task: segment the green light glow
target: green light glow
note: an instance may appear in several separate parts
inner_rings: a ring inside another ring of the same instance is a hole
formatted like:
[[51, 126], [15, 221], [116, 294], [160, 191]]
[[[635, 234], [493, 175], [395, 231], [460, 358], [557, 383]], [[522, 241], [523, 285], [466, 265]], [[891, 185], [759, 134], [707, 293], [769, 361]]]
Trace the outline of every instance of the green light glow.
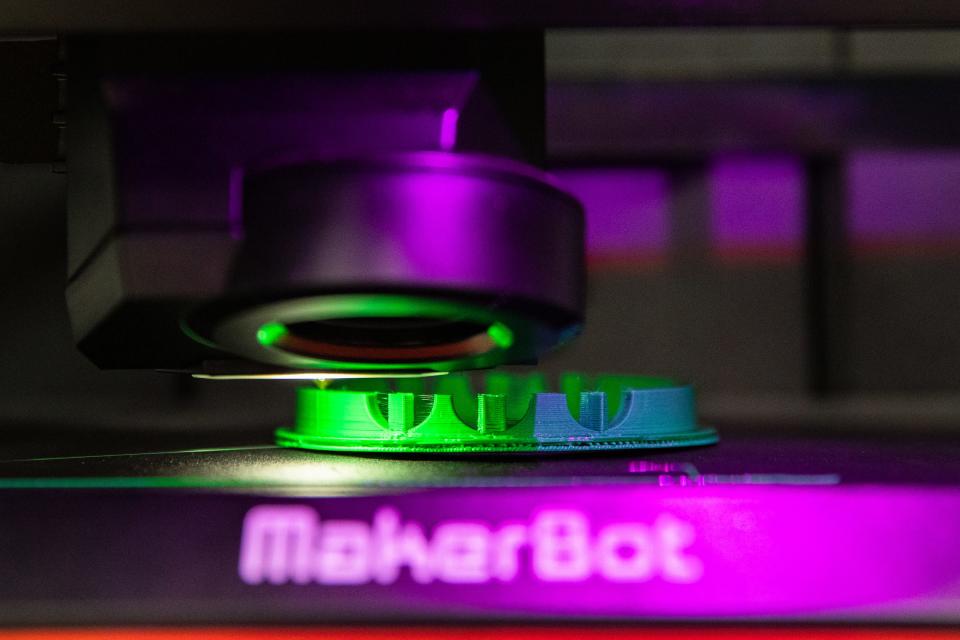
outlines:
[[276, 322], [270, 322], [260, 327], [257, 333], [257, 339], [261, 345], [268, 346], [273, 345], [286, 336], [288, 332], [286, 328], [283, 324]]
[[[395, 294], [343, 294], [288, 301], [261, 308], [238, 320], [231, 329], [238, 336], [256, 334], [256, 349], [247, 357], [291, 369], [360, 372], [378, 371], [396, 373], [419, 371], [447, 372], [462, 369], [490, 368], [515, 357], [526, 361], [535, 348], [534, 332], [530, 321], [501, 308], [472, 305], [462, 301]], [[487, 327], [480, 335], [487, 340], [487, 348], [434, 359], [412, 359], [408, 361], [381, 361], [373, 359], [337, 359], [299, 352], [289, 346], [287, 340], [294, 337], [290, 327], [296, 323], [335, 320], [341, 318], [432, 318], [453, 322], [468, 321]]]
[[490, 326], [487, 332], [492, 341], [501, 349], [508, 349], [513, 343], [513, 333], [504, 324], [497, 322]]

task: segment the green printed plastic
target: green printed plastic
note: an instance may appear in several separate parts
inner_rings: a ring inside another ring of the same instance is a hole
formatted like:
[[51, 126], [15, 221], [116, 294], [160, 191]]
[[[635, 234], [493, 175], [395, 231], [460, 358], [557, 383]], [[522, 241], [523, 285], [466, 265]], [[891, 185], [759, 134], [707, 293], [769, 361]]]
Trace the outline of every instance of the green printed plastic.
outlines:
[[319, 450], [426, 453], [571, 451], [586, 450], [668, 448], [713, 444], [719, 439], [714, 429], [697, 425], [693, 389], [688, 386], [678, 386], [668, 379], [627, 376], [600, 376], [593, 379], [571, 373], [560, 378], [557, 392], [550, 392], [544, 375], [520, 376], [493, 371], [484, 377], [478, 392], [467, 375], [454, 374], [438, 378], [389, 380], [378, 379], [338, 381], [326, 388], [305, 387], [298, 390], [296, 425], [277, 430], [277, 441], [280, 446]]

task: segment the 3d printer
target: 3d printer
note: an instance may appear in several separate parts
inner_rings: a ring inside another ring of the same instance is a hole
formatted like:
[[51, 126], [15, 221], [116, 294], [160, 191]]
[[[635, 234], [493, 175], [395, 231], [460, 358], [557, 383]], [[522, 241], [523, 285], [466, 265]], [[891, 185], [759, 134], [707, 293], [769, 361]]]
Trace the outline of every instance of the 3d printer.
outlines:
[[[226, 5], [202, 0], [180, 14], [146, 0], [104, 12], [16, 3], [0, 12], [0, 59], [14, 90], [1, 94], [0, 161], [54, 163], [39, 192], [66, 181], [66, 232], [7, 253], [17, 268], [42, 251], [66, 255], [66, 313], [37, 313], [7, 329], [11, 352], [73, 354], [65, 332], [98, 369], [48, 356], [35, 379], [83, 378], [74, 396], [50, 383], [29, 393], [30, 363], [8, 366], [9, 397], [23, 395], [30, 411], [0, 396], [0, 415], [11, 424], [0, 446], [0, 625], [228, 625], [232, 635], [287, 633], [290, 623], [355, 625], [317, 633], [379, 633], [397, 622], [439, 625], [426, 633], [505, 633], [503, 623], [525, 623], [524, 633], [603, 637], [611, 620], [647, 637], [675, 633], [648, 623], [800, 623], [811, 636], [849, 633], [848, 625], [897, 624], [911, 638], [960, 622], [960, 492], [956, 479], [956, 254], [957, 107], [960, 103], [954, 32], [878, 32], [863, 25], [933, 27], [960, 20], [952, 2], [801, 5], [794, 3], [556, 3], [528, 13], [499, 2], [468, 2], [456, 12], [434, 0], [344, 6], [322, 3], [287, 12], [250, 0]], [[692, 630], [706, 637], [769, 632], [720, 626]], [[0, 183], [0, 210], [26, 210]], [[7, 183], [26, 193], [28, 174]], [[699, 411], [690, 385], [706, 389]], [[143, 383], [136, 370], [165, 372]]]

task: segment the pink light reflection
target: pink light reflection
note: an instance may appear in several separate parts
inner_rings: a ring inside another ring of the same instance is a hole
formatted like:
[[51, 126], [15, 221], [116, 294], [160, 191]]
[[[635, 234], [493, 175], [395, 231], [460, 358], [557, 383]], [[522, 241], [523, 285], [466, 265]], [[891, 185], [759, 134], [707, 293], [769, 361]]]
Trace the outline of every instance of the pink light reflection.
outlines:
[[851, 155], [847, 165], [848, 231], [854, 252], [860, 255], [955, 255], [960, 248], [960, 153], [954, 151], [899, 150], [859, 152]]
[[806, 204], [804, 169], [800, 159], [789, 156], [763, 156], [732, 155], [720, 157], [711, 165], [708, 176], [710, 193], [712, 246], [715, 255], [725, 262], [789, 261], [799, 259], [804, 245], [804, 220]]
[[451, 151], [455, 148], [457, 139], [457, 131], [459, 116], [459, 111], [454, 108], [448, 108], [443, 113], [441, 118], [440, 135], [439, 143], [442, 151]]
[[584, 205], [586, 212], [588, 257], [591, 266], [642, 265], [656, 265], [662, 262], [666, 255], [669, 233], [668, 209], [669, 203], [669, 182], [665, 171], [643, 168], [593, 168], [589, 169], [572, 169], [556, 172], [557, 177]]

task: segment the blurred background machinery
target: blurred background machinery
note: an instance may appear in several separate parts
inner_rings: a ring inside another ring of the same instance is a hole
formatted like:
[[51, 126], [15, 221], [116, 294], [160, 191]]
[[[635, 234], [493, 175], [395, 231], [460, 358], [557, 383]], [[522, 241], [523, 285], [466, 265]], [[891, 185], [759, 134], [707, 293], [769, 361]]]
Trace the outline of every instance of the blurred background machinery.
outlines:
[[[750, 13], [757, 27], [727, 26], [748, 19], [736, 8], [681, 10], [664, 4], [637, 13], [597, 12], [598, 28], [555, 29], [545, 32], [547, 167], [586, 207], [589, 281], [588, 320], [584, 335], [545, 363], [548, 371], [576, 370], [665, 374], [698, 383], [705, 420], [770, 425], [948, 428], [960, 424], [960, 211], [960, 55], [960, 32], [937, 26], [952, 19], [950, 3], [925, 3], [897, 9], [765, 8]], [[0, 20], [5, 36], [0, 45], [0, 205], [4, 354], [0, 370], [0, 414], [5, 422], [52, 426], [177, 428], [259, 428], [290, 416], [289, 390], [281, 385], [216, 385], [142, 372], [99, 372], [74, 349], [65, 308], [65, 182], [62, 142], [64, 82], [56, 29], [61, 14], [14, 2]], [[141, 2], [141, 10], [82, 14], [60, 7], [76, 29], [161, 29], [181, 24], [199, 28], [221, 20], [236, 28], [247, 28], [252, 10], [239, 9], [229, 19], [207, 2], [196, 15], [160, 15]], [[532, 26], [502, 7], [433, 18], [455, 26]], [[586, 11], [545, 9], [539, 19], [548, 26], [591, 23]], [[316, 19], [321, 27], [352, 25], [350, 16], [337, 14]], [[404, 20], [381, 7], [383, 24], [402, 29]]]

